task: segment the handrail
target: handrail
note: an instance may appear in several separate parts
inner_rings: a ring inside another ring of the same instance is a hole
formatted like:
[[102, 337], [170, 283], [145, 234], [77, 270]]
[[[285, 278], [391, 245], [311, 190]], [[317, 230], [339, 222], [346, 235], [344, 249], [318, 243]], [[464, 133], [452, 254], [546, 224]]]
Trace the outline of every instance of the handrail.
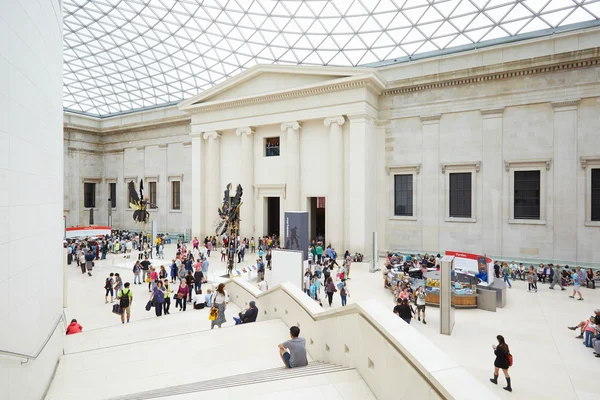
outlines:
[[0, 355], [9, 356], [19, 358], [25, 358], [26, 360], [25, 362], [21, 362], [21, 364], [25, 364], [31, 359], [37, 359], [52, 337], [56, 329], [64, 318], [62, 312], [57, 319], [44, 342], [40, 348], [36, 351], [34, 355], [30, 355], [26, 354], [13, 352], [2, 350], [0, 350]]
[[[442, 393], [434, 381], [417, 366], [389, 336], [389, 335], [372, 321], [364, 316], [364, 310], [358, 304], [350, 304], [342, 309], [338, 309], [319, 312], [319, 315], [314, 315], [314, 313], [305, 306], [301, 300], [296, 302], [309, 316], [314, 321], [319, 321], [346, 315], [357, 314], [382, 336], [386, 342], [396, 350], [405, 360], [425, 381], [430, 383], [432, 388], [440, 398], [444, 398]], [[226, 286], [230, 282], [235, 284], [257, 299], [278, 291], [282, 291], [295, 300], [300, 300], [284, 286], [280, 284], [266, 291], [261, 291], [254, 293], [240, 281], [231, 278], [223, 282]]]

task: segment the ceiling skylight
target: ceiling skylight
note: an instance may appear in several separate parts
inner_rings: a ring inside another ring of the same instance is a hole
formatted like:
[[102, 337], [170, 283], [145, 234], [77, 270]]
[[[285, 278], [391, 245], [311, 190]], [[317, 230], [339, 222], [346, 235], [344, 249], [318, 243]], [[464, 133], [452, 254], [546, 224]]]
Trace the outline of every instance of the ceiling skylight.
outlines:
[[600, 0], [340, 0], [316, 1], [229, 0], [63, 0], [64, 14], [64, 107], [69, 110], [95, 115], [106, 115], [171, 103], [197, 94], [257, 64], [264, 63], [347, 66], [362, 65], [537, 31], [587, 21], [600, 19]]

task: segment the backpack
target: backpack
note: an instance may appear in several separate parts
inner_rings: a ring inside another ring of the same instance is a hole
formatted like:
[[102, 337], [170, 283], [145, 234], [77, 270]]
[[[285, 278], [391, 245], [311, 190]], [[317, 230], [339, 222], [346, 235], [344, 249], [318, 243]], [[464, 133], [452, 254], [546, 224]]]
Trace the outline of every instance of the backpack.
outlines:
[[107, 290], [111, 289], [111, 285], [110, 278], [106, 278], [106, 280], [105, 284], [104, 289], [108, 289]]
[[129, 289], [127, 293], [124, 292], [124, 290], [121, 290], [121, 294], [119, 306], [123, 309], [124, 308], [126, 308], [130, 306], [130, 299], [129, 297], [130, 291]]

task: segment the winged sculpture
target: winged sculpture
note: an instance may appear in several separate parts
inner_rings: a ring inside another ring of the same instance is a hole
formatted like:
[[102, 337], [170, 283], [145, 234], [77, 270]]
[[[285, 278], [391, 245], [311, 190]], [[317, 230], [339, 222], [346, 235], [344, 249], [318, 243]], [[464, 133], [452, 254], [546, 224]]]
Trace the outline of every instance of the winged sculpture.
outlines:
[[141, 223], [145, 223], [149, 221], [149, 214], [147, 210], [148, 204], [148, 198], [143, 196], [143, 180], [144, 179], [140, 180], [139, 195], [138, 194], [135, 185], [134, 181], [130, 181], [128, 185], [128, 192], [130, 197], [130, 201], [129, 206], [134, 210], [133, 217], [134, 221]]

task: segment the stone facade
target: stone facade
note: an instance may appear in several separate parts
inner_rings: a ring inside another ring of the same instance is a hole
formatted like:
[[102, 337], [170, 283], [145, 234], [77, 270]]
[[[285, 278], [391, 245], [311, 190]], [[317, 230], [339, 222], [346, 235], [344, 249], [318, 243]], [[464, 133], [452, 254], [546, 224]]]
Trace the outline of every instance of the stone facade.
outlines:
[[[266, 234], [266, 197], [281, 197], [281, 211], [309, 210], [308, 198], [326, 197], [326, 238], [338, 249], [370, 253], [371, 232], [378, 231], [380, 249], [442, 253], [445, 249], [487, 254], [493, 257], [552, 260], [563, 263], [594, 263], [600, 261], [600, 252], [594, 245], [600, 238], [600, 223], [589, 220], [591, 168], [600, 167], [600, 48], [600, 30], [592, 29], [377, 69], [270, 66], [258, 66], [168, 110], [170, 117], [151, 112], [125, 117], [136, 121], [96, 121], [97, 126], [72, 131], [69, 120], [65, 132], [65, 182], [72, 184], [67, 198], [70, 224], [86, 223], [80, 191], [85, 179], [112, 180], [123, 186], [126, 178], [160, 179], [159, 211], [151, 216], [159, 221], [159, 229], [174, 232], [185, 228], [202, 237], [213, 232], [224, 186], [229, 183], [244, 185], [241, 234], [248, 237]], [[540, 171], [540, 218], [532, 220], [514, 219], [514, 172]], [[468, 217], [452, 218], [449, 208], [450, 175], [463, 172], [471, 173], [471, 213]], [[413, 175], [413, 214], [406, 216], [394, 216], [394, 175]], [[173, 176], [185, 176], [182, 186], [183, 208], [179, 219], [162, 206], [167, 181]], [[131, 229], [130, 215], [119, 202], [113, 226]], [[265, 157], [265, 139], [280, 137], [281, 157]], [[177, 120], [166, 127], [155, 126], [169, 117]]]

